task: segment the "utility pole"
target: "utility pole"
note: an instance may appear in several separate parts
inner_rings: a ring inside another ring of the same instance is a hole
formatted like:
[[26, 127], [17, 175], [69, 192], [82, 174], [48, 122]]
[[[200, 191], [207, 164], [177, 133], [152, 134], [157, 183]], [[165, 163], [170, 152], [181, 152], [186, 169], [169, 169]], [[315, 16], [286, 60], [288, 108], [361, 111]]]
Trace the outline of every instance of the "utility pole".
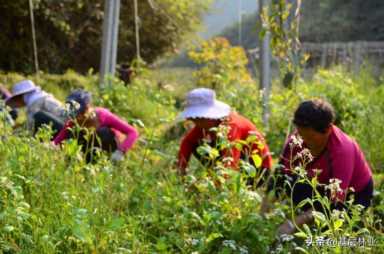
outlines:
[[[270, 111], [269, 104], [269, 100], [271, 89], [271, 59], [270, 36], [270, 32], [266, 30], [264, 37], [260, 39], [259, 45], [260, 49], [260, 88], [262, 91], [263, 122], [266, 127], [268, 127], [269, 121]], [[260, 23], [262, 23], [261, 16], [265, 9], [267, 10], [269, 15], [269, 9], [271, 4], [270, 0], [259, 0], [259, 15]]]
[[29, 0], [29, 7], [31, 24], [32, 40], [33, 45], [34, 63], [35, 71], [38, 75], [39, 69], [38, 57], [37, 48], [36, 35], [35, 30], [34, 13], [33, 8], [33, 4], [32, 0]]
[[137, 0], [134, 0], [134, 13], [135, 25], [135, 29], [136, 47], [136, 54], [137, 60], [141, 61], [140, 50], [140, 44], [139, 29], [139, 25], [140, 19], [138, 13], [138, 5]]
[[242, 16], [243, 12], [242, 7], [242, 0], [239, 0], [238, 9], [238, 16], [239, 14], [238, 19], [239, 19], [238, 24], [239, 22], [238, 27], [239, 25], [238, 30], [238, 42], [240, 47], [242, 44]]
[[[118, 32], [120, 9], [120, 0], [105, 0], [104, 12], [103, 29], [102, 46], [101, 53], [100, 76], [100, 85], [102, 88], [105, 84], [107, 75], [114, 75], [115, 73], [117, 54], [118, 36]], [[108, 85], [111, 82], [107, 81]]]

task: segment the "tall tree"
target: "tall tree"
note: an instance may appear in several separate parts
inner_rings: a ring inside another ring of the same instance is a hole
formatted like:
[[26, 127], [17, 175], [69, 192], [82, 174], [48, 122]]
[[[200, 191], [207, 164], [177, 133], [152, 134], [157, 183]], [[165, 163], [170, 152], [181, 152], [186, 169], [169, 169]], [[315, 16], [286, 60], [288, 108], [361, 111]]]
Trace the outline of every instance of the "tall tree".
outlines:
[[[38, 52], [41, 69], [53, 72], [61, 72], [68, 68], [72, 68], [83, 73], [90, 68], [98, 69], [99, 65], [104, 0], [67, 0], [63, 1], [51, 0], [33, 0], [35, 8], [34, 8]], [[210, 1], [202, 0], [191, 1], [187, 0], [141, 0], [139, 4], [140, 28], [142, 58], [148, 62], [152, 62], [162, 55], [173, 50], [193, 31], [197, 28], [200, 23], [202, 14], [206, 11]], [[28, 5], [28, 1], [19, 0], [3, 1], [0, 5], [1, 20], [0, 25], [0, 69], [27, 72], [33, 71], [32, 46]], [[122, 0], [119, 36], [119, 45], [118, 62], [129, 62], [135, 57], [135, 41], [133, 9], [133, 0]]]

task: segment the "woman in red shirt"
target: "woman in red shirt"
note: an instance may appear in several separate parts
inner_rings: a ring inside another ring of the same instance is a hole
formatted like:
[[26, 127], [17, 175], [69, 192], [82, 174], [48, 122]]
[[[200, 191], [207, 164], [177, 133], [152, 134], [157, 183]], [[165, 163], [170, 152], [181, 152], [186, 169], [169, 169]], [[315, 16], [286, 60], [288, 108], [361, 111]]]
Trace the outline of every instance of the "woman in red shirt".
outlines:
[[265, 142], [263, 137], [249, 120], [231, 110], [230, 106], [222, 102], [215, 99], [215, 91], [205, 88], [197, 88], [188, 93], [185, 110], [180, 114], [179, 118], [189, 120], [193, 122], [195, 126], [185, 135], [181, 142], [180, 149], [178, 155], [178, 167], [180, 174], [185, 175], [187, 166], [190, 158], [192, 154], [202, 161], [203, 159], [197, 152], [198, 147], [208, 140], [209, 145], [214, 146], [217, 140], [217, 133], [211, 129], [217, 127], [228, 127], [227, 138], [232, 144], [240, 140], [244, 141], [253, 134], [256, 138], [249, 147], [244, 146], [240, 149], [233, 145], [230, 149], [225, 149], [220, 152], [220, 158], [229, 157], [227, 165], [236, 170], [239, 170], [239, 160], [246, 158], [255, 153], [261, 157], [261, 162], [260, 169], [271, 169], [272, 159], [268, 147]]

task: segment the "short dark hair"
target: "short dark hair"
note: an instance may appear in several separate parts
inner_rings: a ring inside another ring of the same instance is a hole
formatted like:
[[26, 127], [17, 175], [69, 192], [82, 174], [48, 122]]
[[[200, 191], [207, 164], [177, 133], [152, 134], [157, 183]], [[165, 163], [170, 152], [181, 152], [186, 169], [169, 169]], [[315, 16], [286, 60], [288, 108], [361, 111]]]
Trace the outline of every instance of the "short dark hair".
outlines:
[[333, 108], [327, 101], [320, 99], [315, 99], [311, 100], [308, 100], [301, 103], [295, 111], [294, 116], [293, 122], [296, 126], [301, 127], [307, 127], [312, 128], [316, 131], [321, 133], [325, 133], [327, 128], [334, 122], [335, 118], [335, 113]]

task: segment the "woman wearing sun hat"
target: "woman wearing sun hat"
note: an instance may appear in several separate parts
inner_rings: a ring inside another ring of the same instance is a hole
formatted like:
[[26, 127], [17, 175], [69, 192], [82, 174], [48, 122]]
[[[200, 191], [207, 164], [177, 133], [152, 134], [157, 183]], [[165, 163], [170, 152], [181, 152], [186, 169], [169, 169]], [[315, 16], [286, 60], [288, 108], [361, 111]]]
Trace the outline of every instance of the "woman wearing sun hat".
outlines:
[[229, 142], [235, 142], [241, 140], [245, 141], [250, 135], [255, 135], [256, 139], [251, 145], [251, 149], [246, 148], [244, 145], [242, 149], [234, 146], [228, 150], [220, 151], [221, 157], [231, 157], [227, 165], [238, 171], [240, 158], [249, 158], [249, 154], [256, 153], [262, 158], [261, 169], [271, 169], [272, 159], [268, 147], [263, 137], [258, 131], [252, 122], [235, 112], [231, 110], [230, 106], [220, 101], [215, 99], [215, 91], [205, 88], [197, 88], [188, 93], [186, 99], [186, 106], [183, 112], [179, 115], [179, 119], [189, 120], [193, 122], [195, 126], [185, 135], [181, 142], [180, 149], [178, 155], [178, 167], [180, 174], [185, 175], [187, 166], [190, 158], [192, 154], [199, 158], [197, 149], [203, 142], [203, 140], [210, 140], [210, 145], [215, 145], [216, 138], [216, 134], [211, 128], [222, 126], [229, 127], [227, 137]]
[[34, 132], [44, 124], [51, 124], [54, 131], [56, 133], [63, 127], [63, 123], [65, 118], [65, 111], [63, 106], [61, 102], [57, 100], [54, 96], [44, 91], [39, 87], [35, 85], [33, 81], [29, 80], [24, 80], [15, 84], [12, 89], [12, 95], [6, 100], [6, 104], [12, 107], [20, 108], [21, 107], [26, 107], [27, 111], [27, 124], [28, 128]]
[[[93, 147], [90, 146], [101, 148], [103, 150], [112, 153], [111, 158], [112, 160], [119, 161], [123, 159], [125, 153], [131, 148], [138, 138], [138, 133], [136, 129], [106, 109], [99, 107], [93, 107], [91, 104], [91, 94], [88, 92], [80, 89], [74, 91], [67, 97], [66, 102], [70, 108], [71, 118], [66, 123], [64, 127], [54, 139], [54, 144], [57, 145], [61, 143], [66, 139], [70, 138], [77, 137], [78, 141], [82, 146], [83, 150], [86, 154], [86, 158], [87, 162], [92, 161], [93, 151], [86, 151]], [[89, 145], [89, 138], [88, 140], [84, 137], [85, 133], [74, 134], [70, 131], [76, 124], [80, 127], [89, 130], [96, 130], [92, 135], [94, 143]]]

